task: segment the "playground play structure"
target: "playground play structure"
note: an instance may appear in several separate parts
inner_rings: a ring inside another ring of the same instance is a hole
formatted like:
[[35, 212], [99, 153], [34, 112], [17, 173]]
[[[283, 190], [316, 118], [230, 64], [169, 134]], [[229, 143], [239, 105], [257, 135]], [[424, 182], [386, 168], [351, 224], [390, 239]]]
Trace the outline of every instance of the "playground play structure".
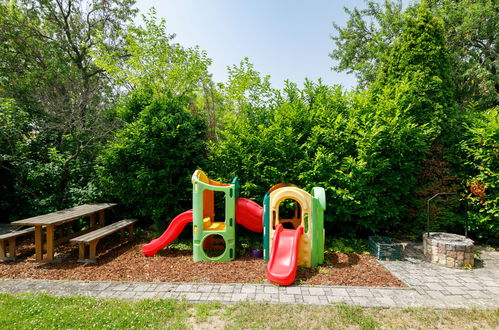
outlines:
[[[323, 215], [325, 208], [325, 193], [323, 188], [314, 187], [311, 194], [292, 185], [278, 184], [271, 188], [264, 197], [263, 207], [248, 199], [239, 197], [239, 181], [236, 176], [230, 184], [217, 182], [208, 178], [202, 170], [196, 170], [192, 177], [193, 189], [193, 209], [183, 212], [174, 218], [164, 233], [158, 238], [143, 246], [142, 251], [147, 256], [152, 256], [175, 240], [188, 223], [193, 223], [193, 261], [216, 261], [227, 262], [235, 259], [236, 251], [236, 234], [235, 227], [237, 223], [254, 232], [263, 232], [264, 259], [268, 262], [266, 274], [270, 282], [282, 285], [289, 285], [294, 282], [297, 266], [314, 267], [323, 263], [324, 253], [324, 238]], [[224, 214], [215, 214], [216, 202], [215, 196], [223, 195], [223, 206]]]

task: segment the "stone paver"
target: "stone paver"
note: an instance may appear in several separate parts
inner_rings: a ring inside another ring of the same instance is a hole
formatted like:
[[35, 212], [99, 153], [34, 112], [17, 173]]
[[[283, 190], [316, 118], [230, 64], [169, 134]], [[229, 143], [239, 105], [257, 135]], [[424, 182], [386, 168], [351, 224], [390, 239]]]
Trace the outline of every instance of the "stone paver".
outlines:
[[429, 263], [421, 259], [409, 257], [404, 261], [384, 261], [380, 263], [395, 276], [405, 283], [408, 287], [398, 288], [294, 285], [286, 287], [280, 287], [269, 284], [233, 284], [165, 283], [105, 282], [63, 281], [6, 279], [0, 281], [0, 292], [18, 294], [29, 292], [46, 292], [60, 296], [77, 295], [102, 298], [136, 299], [183, 299], [194, 302], [220, 301], [229, 304], [247, 300], [274, 303], [323, 305], [341, 303], [370, 307], [396, 308], [417, 307], [446, 308], [468, 308], [491, 309], [499, 308], [499, 252], [491, 251], [482, 251], [482, 266], [473, 270], [453, 269]]
[[[334, 304], [340, 302], [367, 307], [401, 308], [412, 307], [457, 308], [499, 308], [499, 297], [485, 289], [467, 291], [468, 296], [455, 292], [429, 289], [422, 294], [412, 288], [374, 288], [344, 287], [309, 286], [296, 286], [287, 288], [282, 292], [276, 287], [270, 284], [244, 284], [242, 292], [233, 293], [231, 284], [214, 284], [200, 286], [181, 284], [170, 284], [171, 290], [150, 291], [150, 286], [155, 284], [112, 282], [97, 282], [95, 286], [89, 286], [84, 282], [75, 281], [70, 283], [63, 281], [29, 280], [19, 280], [8, 279], [0, 281], [0, 292], [19, 294], [29, 292], [49, 292], [56, 295], [82, 295], [91, 297], [129, 299], [183, 299], [194, 302], [219, 301], [230, 304], [246, 300], [261, 302], [296, 304], [311, 304], [315, 305]], [[256, 293], [259, 288], [263, 288], [264, 293]], [[208, 293], [208, 286], [213, 292]], [[192, 291], [193, 287], [201, 290]]]
[[[449, 308], [471, 307], [484, 308], [499, 308], [499, 252], [482, 250], [481, 253], [481, 261], [476, 269], [470, 270], [449, 268], [442, 266], [433, 264], [426, 261], [416, 253], [411, 257], [407, 257], [405, 261], [393, 262], [381, 262], [385, 268], [389, 270], [392, 274], [408, 285], [408, 287], [415, 290], [421, 297], [417, 299], [429, 299], [423, 303], [422, 306], [443, 306]], [[416, 246], [412, 247], [417, 250], [420, 246]]]

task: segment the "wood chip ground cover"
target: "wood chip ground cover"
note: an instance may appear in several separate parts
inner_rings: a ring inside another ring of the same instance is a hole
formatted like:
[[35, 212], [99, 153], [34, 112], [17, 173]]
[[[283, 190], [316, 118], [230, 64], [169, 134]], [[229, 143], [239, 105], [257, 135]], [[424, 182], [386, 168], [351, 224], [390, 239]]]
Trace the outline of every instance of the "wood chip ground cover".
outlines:
[[[265, 272], [266, 263], [261, 259], [254, 259], [249, 254], [240, 256], [233, 262], [193, 262], [191, 251], [166, 248], [155, 257], [145, 257], [141, 251], [141, 246], [147, 241], [138, 239], [127, 243], [120, 243], [119, 238], [108, 238], [99, 243], [97, 264], [82, 264], [77, 262], [78, 250], [76, 245], [66, 244], [56, 247], [56, 256], [59, 260], [53, 263], [34, 263], [34, 243], [29, 239], [20, 243], [18, 250], [19, 261], [8, 261], [0, 262], [0, 278], [67, 280], [165, 282], [236, 283], [267, 283]], [[402, 283], [383, 267], [371, 255], [335, 253], [326, 253], [324, 265], [316, 268], [298, 267], [296, 283], [311, 285], [336, 285], [361, 286], [402, 287]]]

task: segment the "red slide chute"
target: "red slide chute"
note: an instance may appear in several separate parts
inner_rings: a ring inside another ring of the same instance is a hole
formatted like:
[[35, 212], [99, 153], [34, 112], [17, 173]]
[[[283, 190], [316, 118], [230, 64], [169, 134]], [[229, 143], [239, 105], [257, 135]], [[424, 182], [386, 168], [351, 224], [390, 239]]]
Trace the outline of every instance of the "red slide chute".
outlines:
[[304, 231], [303, 226], [300, 226], [296, 229], [284, 229], [281, 224], [278, 224], [275, 231], [272, 243], [272, 247], [266, 271], [267, 277], [271, 282], [281, 285], [289, 285], [293, 283], [296, 276], [299, 240]]
[[238, 198], [236, 202], [236, 222], [242, 225], [246, 228], [252, 231], [257, 232], [263, 232], [263, 219], [262, 217], [263, 207], [251, 200], [244, 198]]
[[185, 225], [193, 221], [193, 214], [191, 209], [180, 214], [173, 219], [168, 227], [164, 233], [158, 238], [153, 240], [147, 244], [142, 247], [142, 252], [147, 256], [152, 256], [175, 240], [185, 227]]

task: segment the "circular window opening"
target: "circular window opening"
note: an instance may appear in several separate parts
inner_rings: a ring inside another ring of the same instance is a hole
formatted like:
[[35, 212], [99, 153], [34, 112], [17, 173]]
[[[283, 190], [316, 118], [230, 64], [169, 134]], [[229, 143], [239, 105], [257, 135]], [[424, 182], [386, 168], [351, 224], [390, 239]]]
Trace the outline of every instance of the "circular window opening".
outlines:
[[203, 242], [203, 250], [205, 254], [208, 258], [216, 258], [221, 256], [224, 252], [226, 248], [226, 244], [224, 239], [221, 235], [215, 234], [213, 234], [206, 237], [205, 238]]

